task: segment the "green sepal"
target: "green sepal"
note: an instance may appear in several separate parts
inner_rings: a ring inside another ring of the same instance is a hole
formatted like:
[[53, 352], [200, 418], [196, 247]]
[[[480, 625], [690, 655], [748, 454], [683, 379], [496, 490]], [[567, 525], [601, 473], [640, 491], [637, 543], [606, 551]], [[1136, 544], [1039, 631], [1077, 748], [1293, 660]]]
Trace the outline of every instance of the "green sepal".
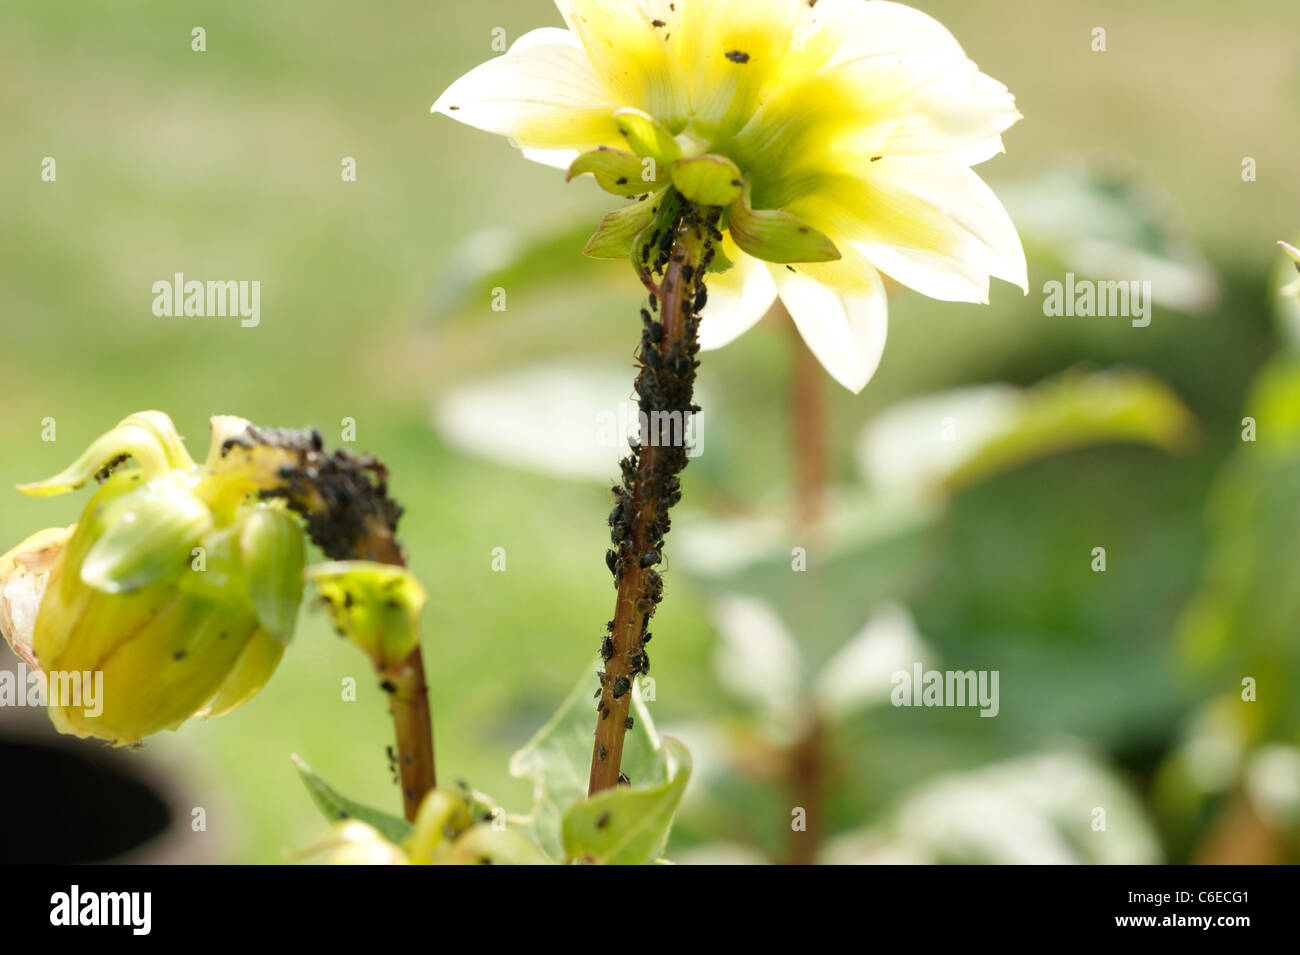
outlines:
[[738, 167], [730, 160], [722, 156], [710, 154], [692, 158], [678, 160], [672, 167], [673, 185], [685, 198], [701, 206], [718, 207], [727, 207], [741, 199], [744, 185], [743, 177]]
[[265, 505], [256, 505], [249, 510], [240, 529], [240, 553], [250, 597], [262, 627], [283, 644], [287, 645], [293, 634], [304, 585], [305, 551], [304, 534], [295, 519], [283, 510]]
[[681, 149], [669, 131], [648, 114], [635, 108], [627, 107], [615, 111], [613, 115], [618, 129], [637, 156], [653, 158], [658, 165], [667, 168], [681, 156]]
[[166, 477], [106, 502], [101, 518], [104, 530], [89, 549], [80, 570], [81, 580], [89, 586], [106, 593], [126, 593], [148, 585], [163, 577], [187, 570], [194, 548], [212, 528], [212, 516], [207, 506], [187, 488]]
[[[658, 162], [651, 162], [647, 168], [647, 160], [627, 152], [603, 146], [582, 154], [569, 166], [567, 177], [569, 181], [579, 175], [591, 173], [602, 189], [612, 194], [624, 197], [638, 196], [657, 191], [663, 184], [663, 172]], [[654, 171], [654, 176], [648, 179], [644, 177], [648, 171]]]
[[654, 248], [646, 249], [646, 247], [655, 245], [663, 231], [673, 227], [678, 220], [683, 203], [683, 199], [676, 189], [669, 187], [657, 198], [661, 199], [652, 210], [653, 215], [649, 224], [636, 238], [631, 251], [634, 263], [645, 263], [653, 261], [657, 254]]
[[780, 210], [753, 210], [747, 193], [729, 209], [728, 229], [732, 238], [742, 250], [761, 260], [776, 263], [825, 262], [841, 259], [841, 254], [829, 238], [791, 214]]
[[591, 237], [584, 248], [584, 254], [591, 258], [606, 259], [627, 259], [631, 257], [635, 248], [637, 238], [655, 221], [658, 196], [652, 196], [609, 213], [604, 219], [599, 229]]
[[734, 267], [734, 263], [726, 255], [720, 243], [715, 243], [713, 247], [714, 254], [706, 270], [709, 273], [722, 273], [727, 271]]
[[77, 489], [106, 467], [126, 458], [134, 459], [148, 480], [174, 469], [184, 470], [195, 466], [171, 420], [163, 412], [147, 411], [128, 416], [110, 431], [97, 438], [68, 468], [45, 480], [18, 486], [20, 492], [31, 496], [44, 497], [57, 495]]

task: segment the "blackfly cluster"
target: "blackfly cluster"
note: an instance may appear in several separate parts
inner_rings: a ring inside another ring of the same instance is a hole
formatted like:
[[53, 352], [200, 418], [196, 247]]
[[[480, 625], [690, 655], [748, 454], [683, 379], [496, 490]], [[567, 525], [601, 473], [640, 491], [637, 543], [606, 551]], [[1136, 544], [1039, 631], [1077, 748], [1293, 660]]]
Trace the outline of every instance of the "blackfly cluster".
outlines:
[[[619, 594], [617, 619], [608, 621], [599, 652], [607, 667], [601, 671], [597, 705], [602, 722], [629, 692], [634, 679], [650, 670], [648, 623], [663, 595], [663, 578], [655, 568], [662, 560], [664, 539], [671, 526], [669, 511], [681, 499], [680, 474], [689, 461], [685, 439], [689, 418], [701, 410], [692, 400], [698, 360], [698, 314], [708, 300], [703, 279], [721, 239], [719, 209], [702, 210], [676, 196], [668, 195], [652, 229], [639, 242], [633, 259], [649, 286], [661, 290], [665, 303], [660, 315], [659, 295], [651, 294], [647, 306], [641, 310], [642, 330], [638, 357], [640, 366], [635, 385], [643, 433], [630, 441], [630, 453], [620, 462], [621, 482], [613, 487], [614, 505], [608, 517], [612, 543], [605, 560]], [[627, 716], [621, 724], [630, 729], [634, 721]]]
[[400, 561], [400, 554], [394, 534], [403, 509], [387, 494], [388, 468], [375, 456], [358, 457], [341, 448], [326, 454], [319, 429], [265, 429], [251, 426], [242, 433], [223, 442], [223, 457], [235, 449], [275, 448], [285, 453], [285, 460], [278, 469], [279, 486], [261, 491], [260, 497], [285, 499], [289, 509], [303, 516], [309, 537], [332, 560], [363, 559]]

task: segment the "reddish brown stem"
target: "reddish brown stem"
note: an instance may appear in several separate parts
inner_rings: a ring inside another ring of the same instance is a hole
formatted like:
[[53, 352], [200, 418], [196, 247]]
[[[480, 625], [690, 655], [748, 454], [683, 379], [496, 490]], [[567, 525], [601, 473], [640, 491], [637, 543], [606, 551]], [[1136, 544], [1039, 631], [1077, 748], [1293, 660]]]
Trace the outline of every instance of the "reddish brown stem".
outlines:
[[[417, 646], [395, 671], [390, 669], [380, 673], [389, 692], [390, 713], [394, 722], [396, 741], [396, 759], [400, 775], [404, 814], [407, 821], [413, 821], [424, 798], [436, 785], [432, 715], [428, 699], [428, 688], [421, 647]], [[381, 528], [374, 528], [362, 548], [364, 558], [405, 568], [405, 559], [397, 542]]]
[[820, 721], [814, 716], [809, 719], [805, 731], [789, 753], [789, 778], [792, 797], [795, 805], [803, 809], [806, 828], [802, 831], [792, 829], [789, 862], [794, 865], [810, 865], [815, 863], [822, 835], [821, 825], [823, 777], [825, 770], [824, 735]]
[[395, 727], [397, 760], [400, 772], [404, 814], [407, 821], [413, 821], [426, 794], [436, 786], [432, 720], [428, 697], [428, 691], [421, 649], [417, 646], [405, 660], [399, 672], [389, 677], [395, 688], [389, 695], [391, 713]]
[[623, 463], [623, 484], [616, 489], [616, 507], [610, 519], [615, 547], [608, 556], [618, 584], [615, 611], [601, 654], [605, 658], [588, 792], [594, 794], [618, 784], [634, 680], [649, 668], [645, 649], [648, 622], [660, 598], [662, 583], [654, 566], [660, 560], [663, 537], [668, 528], [668, 510], [680, 496], [677, 476], [686, 463], [685, 435], [688, 416], [695, 411], [692, 402], [698, 320], [694, 313], [703, 300], [703, 275], [715, 219], [705, 222], [694, 208], [687, 206], [653, 247], [659, 249], [664, 280], [653, 288], [659, 318], [643, 312], [642, 369], [637, 381], [642, 417], [641, 445]]

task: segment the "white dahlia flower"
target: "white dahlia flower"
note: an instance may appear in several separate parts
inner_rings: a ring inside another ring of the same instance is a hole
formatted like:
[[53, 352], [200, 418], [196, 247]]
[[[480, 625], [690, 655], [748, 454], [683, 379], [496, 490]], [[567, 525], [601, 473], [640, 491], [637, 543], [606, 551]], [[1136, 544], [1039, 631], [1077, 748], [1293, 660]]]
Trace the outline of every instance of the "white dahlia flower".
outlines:
[[605, 189], [640, 200], [608, 218], [587, 251], [597, 256], [622, 257], [632, 248], [631, 235], [650, 226], [662, 192], [671, 187], [696, 204], [723, 207], [723, 238], [699, 332], [703, 348], [718, 348], [751, 327], [780, 296], [808, 346], [835, 379], [858, 392], [879, 364], [885, 340], [887, 303], [880, 273], [936, 299], [987, 303], [990, 276], [1028, 289], [1024, 254], [1015, 228], [997, 198], [970, 168], [1003, 150], [1000, 134], [1021, 117], [1005, 86], [982, 73], [942, 24], [915, 9], [882, 0], [556, 0], [568, 29], [542, 28], [525, 34], [504, 54], [469, 71], [440, 96], [432, 109], [474, 127], [508, 136], [532, 160], [593, 174]]

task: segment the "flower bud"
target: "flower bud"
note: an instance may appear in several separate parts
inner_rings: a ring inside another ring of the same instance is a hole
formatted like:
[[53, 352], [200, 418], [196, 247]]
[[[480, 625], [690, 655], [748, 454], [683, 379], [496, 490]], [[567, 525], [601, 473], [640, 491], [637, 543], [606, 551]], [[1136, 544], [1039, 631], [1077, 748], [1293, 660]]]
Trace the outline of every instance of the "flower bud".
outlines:
[[[270, 677], [291, 637], [301, 593], [305, 551], [302, 529], [282, 505], [259, 502], [250, 492], [273, 487], [283, 449], [254, 447], [239, 455], [226, 454], [229, 436], [249, 429], [243, 419], [215, 418], [213, 446], [205, 465], [195, 465], [166, 414], [148, 412], [131, 416], [95, 442], [67, 470], [46, 481], [20, 487], [27, 494], [47, 496], [73, 490], [94, 477], [103, 480], [75, 527], [31, 538], [0, 562], [7, 602], [6, 636], [17, 649], [31, 606], [36, 608], [29, 646], [34, 662], [45, 672], [50, 689], [47, 709], [58, 731], [125, 744], [164, 729], [174, 729], [191, 716], [225, 713], [250, 699]], [[95, 686], [94, 696], [57, 694], [58, 674], [79, 675], [81, 687]], [[46, 570], [30, 556], [35, 544], [44, 544]], [[47, 574], [42, 591], [32, 574]]]
[[371, 561], [353, 560], [314, 565], [306, 572], [319, 591], [337, 629], [368, 656], [380, 672], [399, 667], [419, 643], [419, 618], [426, 600], [426, 593], [416, 579], [405, 568]]
[[323, 852], [328, 853], [323, 862], [330, 865], [403, 865], [410, 864], [405, 854], [399, 847], [389, 842], [374, 827], [357, 820], [349, 820], [335, 825], [321, 841], [298, 854], [304, 858]]

